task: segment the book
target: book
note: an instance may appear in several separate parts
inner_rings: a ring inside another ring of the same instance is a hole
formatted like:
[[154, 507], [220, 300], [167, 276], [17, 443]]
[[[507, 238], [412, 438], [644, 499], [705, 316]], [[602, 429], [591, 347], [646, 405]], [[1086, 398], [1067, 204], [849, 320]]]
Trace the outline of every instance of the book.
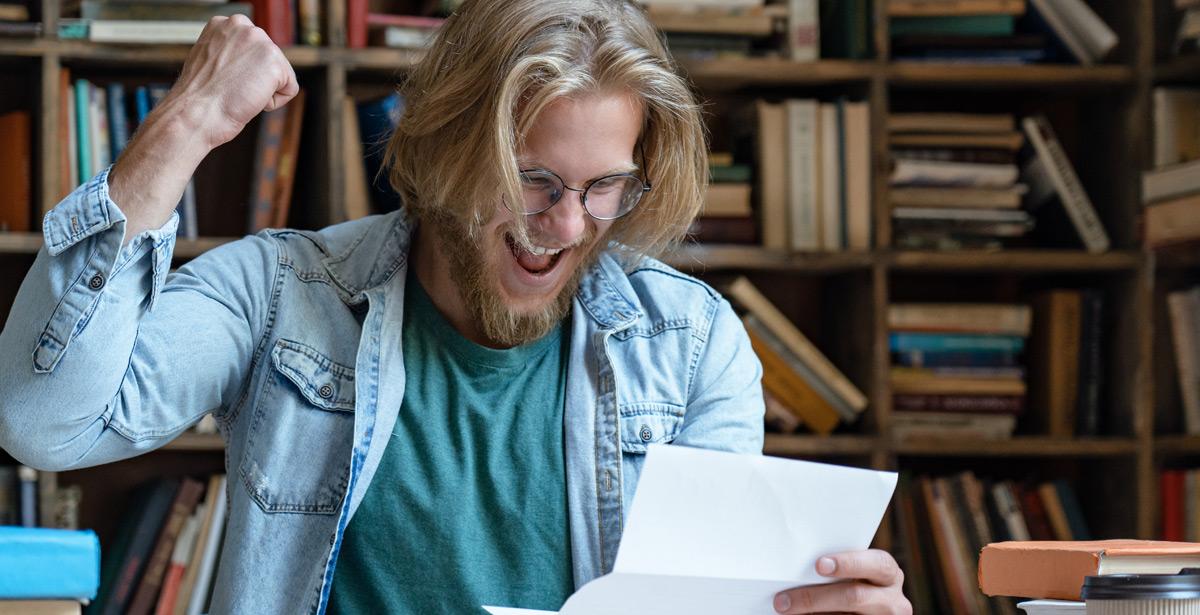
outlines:
[[842, 120], [837, 103], [818, 103], [818, 149], [816, 153], [820, 175], [819, 184], [819, 244], [821, 249], [827, 251], [839, 251], [845, 248], [843, 211], [845, 212], [843, 163]]
[[1100, 541], [1012, 541], [987, 545], [982, 551], [979, 564], [979, 580], [981, 591], [990, 596], [1044, 597], [1049, 599], [1079, 600], [1081, 587], [1086, 576], [1117, 574], [1177, 574], [1182, 568], [1200, 566], [1200, 544], [1135, 540], [1104, 540]]
[[253, 19], [256, 25], [263, 29], [275, 44], [281, 47], [291, 46], [295, 40], [295, 19], [293, 3], [288, 0], [251, 0]]
[[287, 106], [260, 115], [252, 178], [251, 199], [249, 210], [248, 232], [253, 233], [269, 227], [274, 219], [273, 211], [283, 134], [285, 129], [287, 116]]
[[892, 416], [892, 434], [896, 441], [935, 439], [974, 440], [1002, 440], [1011, 438], [1016, 426], [1016, 417], [1012, 415], [947, 412], [927, 412], [893, 411]]
[[32, 600], [91, 599], [95, 597], [99, 581], [99, 564], [100, 547], [97, 535], [90, 530], [70, 530], [0, 526], [0, 570], [5, 571], [0, 577], [0, 600]]
[[1023, 380], [1016, 378], [979, 378], [930, 375], [909, 371], [905, 368], [892, 368], [890, 378], [893, 394], [930, 395], [972, 395], [1023, 396], [1026, 392], [1026, 385]]
[[[167, 520], [180, 485], [179, 479], [166, 478], [153, 481], [139, 488], [120, 531], [125, 534], [123, 545], [119, 544], [113, 555], [120, 554], [120, 560], [113, 565], [110, 582], [109, 575], [104, 575], [104, 583], [112, 583], [90, 607], [87, 612], [108, 615], [119, 615], [127, 612], [138, 586], [138, 581], [146, 570], [148, 562], [161, 531]], [[129, 530], [123, 529], [128, 522]]]
[[124, 85], [118, 81], [106, 85], [107, 107], [107, 122], [110, 134], [110, 160], [115, 162], [119, 157], [130, 137], [131, 132], [128, 123], [127, 110]]
[[109, 20], [188, 21], [201, 21], [205, 22], [215, 16], [231, 16], [235, 14], [242, 14], [253, 17], [252, 6], [245, 2], [215, 2], [203, 0], [173, 0], [166, 2], [151, 0], [121, 0], [117, 2], [105, 0], [83, 0], [79, 4], [81, 18], [85, 20]]
[[786, 5], [768, 5], [752, 7], [732, 7], [728, 8], [716, 7], [654, 6], [648, 8], [647, 15], [656, 28], [663, 32], [679, 33], [677, 32], [731, 35], [764, 38], [772, 36], [779, 30], [778, 22], [787, 18]]
[[1109, 238], [1089, 198], [1047, 119], [1043, 116], [1033, 116], [1022, 119], [1022, 126], [1057, 195], [1075, 227], [1087, 250], [1094, 253], [1107, 251], [1110, 246]]
[[1191, 195], [1200, 192], [1200, 159], [1188, 162], [1176, 164], [1145, 172], [1142, 178], [1142, 194], [1143, 202], [1147, 204], [1183, 196]]
[[851, 422], [856, 420], [860, 410], [852, 406], [845, 400], [802, 359], [788, 348], [778, 336], [774, 333], [754, 314], [747, 314], [742, 319], [748, 333], [752, 333], [775, 355], [782, 359], [788, 371], [798, 376], [804, 382], [802, 388], [811, 388], [820, 398], [823, 404], [829, 404], [844, 421]]
[[914, 412], [932, 412], [982, 414], [1021, 414], [1025, 408], [1025, 397], [1017, 395], [976, 395], [954, 394], [893, 394], [893, 407], [895, 411]]
[[1044, 483], [1038, 486], [1037, 491], [1047, 515], [1056, 540], [1063, 541], [1071, 541], [1081, 539], [1074, 536], [1072, 529], [1067, 519], [1062, 502], [1057, 491], [1051, 483]]
[[844, 108], [842, 136], [845, 144], [842, 164], [844, 181], [846, 248], [853, 251], [869, 251], [873, 244], [872, 178], [870, 110], [867, 101], [847, 102], [843, 100], [838, 103]]
[[92, 146], [91, 158], [94, 172], [98, 172], [109, 166], [112, 162], [110, 145], [111, 137], [107, 111], [108, 107], [106, 90], [90, 82], [88, 95], [89, 107], [89, 125], [92, 131], [90, 142]]
[[1146, 207], [1144, 215], [1144, 243], [1151, 248], [1159, 248], [1192, 241], [1200, 237], [1200, 219], [1197, 215], [1200, 210], [1200, 192], [1159, 202]]
[[822, 248], [821, 237], [822, 225], [820, 221], [821, 180], [820, 139], [820, 102], [813, 100], [790, 99], [786, 102], [788, 181], [786, 193], [788, 200], [789, 242], [793, 251], [818, 251]]
[[176, 605], [176, 615], [201, 615], [205, 609], [213, 580], [220, 547], [224, 534], [227, 505], [227, 475], [218, 475], [210, 479], [209, 497], [214, 498], [209, 530], [197, 544], [198, 560], [194, 557], [191, 565], [195, 566], [197, 571], [190, 595], [184, 611], [180, 609], [180, 603]]
[[78, 159], [79, 167], [78, 176], [81, 182], [90, 179], [98, 169], [94, 169], [92, 160], [91, 111], [90, 99], [91, 83], [85, 79], [76, 79], [74, 86], [74, 94], [75, 110]]
[[17, 468], [19, 510], [19, 522], [22, 527], [31, 528], [38, 528], [37, 470], [20, 464]]
[[1021, 133], [1015, 131], [977, 134], [971, 133], [896, 133], [889, 136], [889, 145], [894, 148], [904, 147], [913, 148], [956, 148], [1002, 150], [1013, 152], [1019, 150], [1025, 141], [1024, 137]]
[[1085, 615], [1086, 611], [1086, 603], [1077, 601], [1045, 600], [1032, 600], [1018, 603], [1017, 606], [1023, 610], [1027, 615]]
[[1000, 14], [1019, 15], [1024, 13], [1026, 9], [1025, 0], [887, 0], [887, 14], [891, 17], [990, 15]]
[[359, 135], [358, 119], [353, 97], [347, 96], [343, 100], [342, 110], [343, 130], [343, 158], [346, 162], [345, 199], [341, 210], [346, 221], [366, 217], [370, 212], [369, 196], [367, 191], [368, 179], [366, 175], [364, 155]]
[[704, 204], [700, 215], [711, 218], [734, 218], [747, 217], [752, 214], [751, 201], [751, 184], [735, 183], [723, 183], [721, 184], [709, 184], [706, 190]]
[[985, 114], [924, 112], [922, 113], [890, 113], [887, 119], [887, 129], [889, 133], [928, 133], [940, 135], [949, 134], [962, 134], [975, 135], [993, 133], [1011, 138], [1011, 134], [1017, 130], [1014, 116], [1010, 114]]
[[368, 40], [367, 17], [369, 9], [369, 0], [347, 0], [345, 12], [347, 47], [352, 48], [366, 48]]
[[873, 12], [871, 0], [820, 0], [818, 10], [820, 22], [819, 27], [819, 55], [823, 58], [835, 58], [857, 60], [866, 60], [872, 57], [873, 20], [869, 17]]
[[379, 28], [369, 29], [369, 35], [368, 40], [374, 45], [392, 48], [420, 50], [428, 47], [432, 44], [435, 31], [426, 28], [399, 26], [386, 26]]
[[786, 40], [788, 52], [791, 60], [796, 61], [813, 61], [817, 59], [820, 47], [819, 10], [818, 0], [787, 0], [788, 11]]
[[890, 21], [890, 35], [894, 37], [907, 35], [922, 34], [989, 36], [1010, 36], [1014, 34], [1016, 25], [1015, 16], [1004, 14], [984, 14], [986, 15], [951, 16], [898, 17]]
[[318, 46], [322, 45], [321, 18], [321, 7], [320, 0], [298, 0], [296, 9], [298, 16], [299, 23], [300, 39], [305, 45]]
[[839, 422], [839, 416], [836, 410], [802, 379], [788, 368], [787, 364], [753, 331], [748, 331], [752, 347], [763, 366], [763, 386], [768, 391], [815, 433], [819, 435], [829, 435]]
[[1034, 297], [1034, 324], [1030, 347], [1031, 376], [1030, 381], [1030, 404], [1038, 411], [1030, 414], [1031, 430], [1055, 437], [1072, 437], [1075, 430], [1079, 383], [1079, 364], [1083, 309], [1081, 291], [1060, 289], [1040, 293]]
[[1200, 159], [1200, 89], [1156, 87], [1152, 92], [1153, 124], [1154, 167], [1159, 168]]
[[727, 289], [728, 294], [763, 322], [764, 326], [779, 338], [788, 350], [792, 352], [824, 382], [828, 384], [845, 403], [858, 412], [866, 408], [867, 397], [847, 378], [773, 305], [745, 277], [738, 277]]
[[991, 499], [999, 516], [1003, 523], [1008, 540], [1030, 540], [1029, 531], [1022, 513], [1014, 486], [1010, 481], [1002, 481], [992, 484], [990, 491]]
[[0, 232], [27, 232], [32, 230], [33, 189], [32, 144], [32, 117], [29, 111], [19, 110], [0, 114]]
[[280, 147], [271, 207], [271, 226], [275, 228], [283, 228], [287, 226], [287, 218], [289, 213], [299, 151], [301, 132], [306, 95], [305, 90], [300, 89], [296, 96], [283, 107], [286, 111]]
[[76, 600], [0, 600], [0, 615], [79, 615], [81, 611], [81, 603]]
[[1160, 525], [1162, 533], [1162, 540], [1169, 541], [1181, 541], [1185, 540], [1183, 519], [1185, 511], [1185, 506], [1183, 498], [1183, 491], [1185, 476], [1185, 472], [1181, 470], [1165, 470], [1160, 473]]
[[926, 509], [930, 517], [933, 539], [932, 543], [936, 551], [942, 578], [948, 591], [948, 597], [954, 613], [975, 613], [980, 611], [978, 593], [970, 577], [961, 532], [954, 521], [953, 504], [944, 478], [935, 478], [922, 477], [919, 482]]
[[184, 478], [172, 502], [161, 530], [151, 551], [137, 588], [126, 612], [127, 615], [148, 615], [155, 606], [157, 597], [168, 569], [177, 538], [187, 520], [191, 515], [203, 491], [203, 484], [191, 478]]
[[1025, 338], [1021, 336], [974, 334], [937, 334], [902, 332], [891, 332], [889, 336], [889, 348], [894, 352], [921, 351], [944, 352], [975, 352], [980, 351], [1006, 353], [1019, 353], [1025, 348]]
[[1104, 381], [1103, 348], [1105, 338], [1104, 305], [1103, 291], [1092, 289], [1082, 291], [1082, 315], [1078, 365], [1078, 388], [1075, 432], [1077, 436], [1095, 436], [1101, 434], [1103, 421], [1101, 415], [1102, 383]]
[[1028, 305], [963, 303], [907, 303], [889, 305], [887, 320], [889, 329], [919, 332], [939, 332], [988, 333], [1027, 336], [1031, 330], [1033, 311]]
[[691, 240], [702, 243], [716, 243], [757, 245], [759, 241], [758, 226], [752, 215], [737, 217], [700, 217], [693, 219], [687, 230], [687, 237]]
[[202, 508], [187, 518], [172, 550], [170, 560], [154, 610], [155, 615], [168, 615], [172, 613], [180, 591], [187, 563], [195, 546], [200, 521], [199, 517], [203, 512]]
[[896, 158], [888, 182], [894, 186], [951, 186], [969, 188], [993, 188], [1002, 189], [1012, 187], [1018, 179], [1020, 169], [1014, 164], [1004, 164], [919, 160]]
[[1035, 488], [1022, 486], [1017, 490], [1021, 505], [1022, 512], [1032, 540], [1037, 541], [1051, 541], [1056, 539], [1042, 499]]
[[763, 248], [777, 250], [789, 249], [789, 222], [788, 174], [790, 166], [788, 158], [787, 137], [788, 114], [784, 105], [760, 100], [755, 103], [757, 128], [755, 141], [758, 173], [756, 186]]
[[175, 44], [194, 44], [205, 26], [205, 21], [137, 20], [114, 20], [92, 20], [88, 27], [88, 40], [99, 43]]
[[65, 139], [59, 143], [59, 177], [60, 181], [58, 196], [59, 200], [66, 197], [80, 183], [78, 161], [78, 146], [77, 127], [74, 114], [74, 95], [71, 83], [70, 70], [64, 67], [59, 70], [59, 99], [58, 118], [59, 126], [64, 128]]
[[1175, 358], [1177, 380], [1183, 404], [1185, 431], [1190, 435], [1200, 434], [1200, 325], [1197, 321], [1197, 310], [1200, 310], [1200, 287], [1168, 293], [1167, 298], [1168, 312], [1171, 328], [1171, 337]]

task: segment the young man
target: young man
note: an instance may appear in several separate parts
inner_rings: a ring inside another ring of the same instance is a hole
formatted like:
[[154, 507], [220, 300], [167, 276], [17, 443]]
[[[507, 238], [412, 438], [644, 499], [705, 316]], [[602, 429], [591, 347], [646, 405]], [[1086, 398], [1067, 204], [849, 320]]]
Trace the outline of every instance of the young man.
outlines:
[[[265, 109], [277, 109], [297, 93], [296, 77], [281, 52], [245, 18], [213, 19], [190, 54], [179, 80], [114, 165], [68, 196], [44, 221], [46, 244], [25, 280], [0, 340], [0, 444], [23, 463], [52, 470], [90, 466], [140, 454], [166, 443], [210, 411], [227, 442], [229, 519], [212, 612], [325, 612], [471, 613], [483, 603], [556, 609], [575, 588], [610, 570], [648, 443], [666, 443], [750, 453], [762, 450], [760, 369], [737, 317], [714, 290], [649, 258], [679, 238], [701, 203], [706, 149], [697, 107], [652, 29], [634, 6], [615, 0], [467, 1], [405, 84], [408, 109], [389, 147], [392, 179], [406, 210], [312, 232], [268, 231], [210, 251], [167, 277], [176, 223], [173, 206], [200, 160]], [[899, 568], [885, 552], [869, 551], [824, 557], [818, 571], [848, 582], [795, 590], [776, 597], [779, 612], [908, 613]]]

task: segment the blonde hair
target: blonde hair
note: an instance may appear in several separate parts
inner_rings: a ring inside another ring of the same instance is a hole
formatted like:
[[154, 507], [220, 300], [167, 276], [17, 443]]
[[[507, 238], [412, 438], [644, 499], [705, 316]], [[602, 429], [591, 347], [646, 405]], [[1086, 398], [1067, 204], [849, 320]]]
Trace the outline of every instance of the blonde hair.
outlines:
[[451, 214], [476, 234], [501, 198], [512, 204], [521, 201], [517, 156], [522, 138], [548, 104], [559, 98], [603, 92], [630, 93], [641, 103], [644, 113], [641, 140], [647, 160], [638, 161], [653, 187], [633, 211], [614, 223], [609, 238], [639, 255], [656, 256], [680, 239], [701, 207], [707, 176], [707, 143], [699, 106], [643, 11], [624, 0], [467, 0], [445, 23], [428, 52], [400, 89], [406, 100], [406, 109], [387, 147], [391, 183], [415, 218]]

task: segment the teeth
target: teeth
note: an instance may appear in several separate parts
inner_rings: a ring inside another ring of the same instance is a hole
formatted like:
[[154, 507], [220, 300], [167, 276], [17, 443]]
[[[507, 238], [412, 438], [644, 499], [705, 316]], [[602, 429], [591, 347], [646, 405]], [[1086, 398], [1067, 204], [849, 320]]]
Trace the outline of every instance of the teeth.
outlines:
[[564, 248], [551, 248], [539, 246], [535, 246], [517, 242], [514, 237], [509, 236], [515, 245], [533, 255], [538, 256], [548, 255], [553, 256], [558, 254], [563, 251]]

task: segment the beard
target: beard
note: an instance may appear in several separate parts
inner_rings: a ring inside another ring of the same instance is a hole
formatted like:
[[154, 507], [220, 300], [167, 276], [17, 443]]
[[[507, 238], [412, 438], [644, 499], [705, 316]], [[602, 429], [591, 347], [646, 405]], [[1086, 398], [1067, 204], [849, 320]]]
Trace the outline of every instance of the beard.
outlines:
[[[445, 215], [429, 215], [426, 221], [438, 235], [445, 250], [443, 255], [448, 261], [451, 276], [469, 313], [479, 325], [486, 339], [502, 347], [513, 347], [530, 342], [545, 336], [562, 323], [569, 313], [582, 276], [598, 259], [603, 247], [603, 242], [593, 243], [593, 231], [589, 230], [588, 235], [572, 249], [588, 251], [554, 298], [546, 304], [528, 312], [519, 312], [504, 299], [498, 288], [494, 263], [485, 258], [481, 237], [470, 232], [468, 228], [453, 217]], [[518, 237], [518, 229], [512, 229], [512, 234]]]

